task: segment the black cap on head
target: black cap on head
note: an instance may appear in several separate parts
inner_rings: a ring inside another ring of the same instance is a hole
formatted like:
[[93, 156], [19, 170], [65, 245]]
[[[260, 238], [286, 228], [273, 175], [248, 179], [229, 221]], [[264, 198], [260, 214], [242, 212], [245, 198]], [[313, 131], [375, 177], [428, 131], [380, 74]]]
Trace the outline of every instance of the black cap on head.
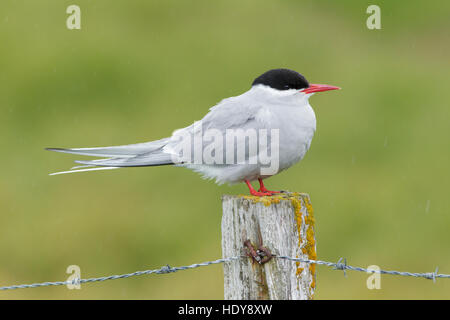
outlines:
[[309, 87], [308, 81], [299, 73], [295, 71], [287, 69], [274, 69], [266, 72], [255, 79], [252, 86], [260, 84], [268, 86], [275, 89], [281, 90], [298, 89], [298, 90]]

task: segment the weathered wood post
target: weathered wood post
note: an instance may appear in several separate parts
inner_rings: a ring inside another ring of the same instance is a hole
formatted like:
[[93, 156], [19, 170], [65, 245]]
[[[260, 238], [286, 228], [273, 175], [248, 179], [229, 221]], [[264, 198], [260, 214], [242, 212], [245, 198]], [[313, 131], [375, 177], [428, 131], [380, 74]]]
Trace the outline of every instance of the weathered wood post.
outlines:
[[[316, 248], [314, 230], [314, 217], [309, 195], [300, 193], [283, 193], [277, 195], [264, 197], [224, 195], [222, 201], [223, 206], [222, 229], [222, 254], [224, 258], [245, 255], [244, 242], [248, 239], [256, 246], [262, 246], [270, 250], [272, 254], [316, 260]], [[254, 299], [258, 300], [265, 299], [312, 299], [315, 289], [315, 265], [279, 259], [273, 259], [262, 265], [256, 263], [250, 258], [245, 258], [224, 264], [224, 298], [242, 300]]]

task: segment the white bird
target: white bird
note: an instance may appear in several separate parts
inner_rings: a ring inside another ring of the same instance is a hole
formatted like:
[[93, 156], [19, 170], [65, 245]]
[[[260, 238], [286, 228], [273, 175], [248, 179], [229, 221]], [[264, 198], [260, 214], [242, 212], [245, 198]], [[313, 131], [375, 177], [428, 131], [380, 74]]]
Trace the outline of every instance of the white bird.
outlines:
[[[62, 149], [58, 148], [48, 148], [46, 150], [105, 158], [88, 161], [74, 161], [84, 165], [75, 167], [68, 171], [54, 173], [51, 175], [77, 172], [147, 166], [174, 165], [188, 168], [202, 174], [204, 178], [215, 179], [218, 184], [245, 182], [251, 194], [257, 196], [268, 196], [280, 192], [267, 190], [264, 185], [263, 180], [284, 170], [301, 160], [309, 149], [316, 127], [315, 113], [309, 103], [309, 98], [317, 92], [339, 89], [339, 87], [317, 84], [310, 84], [300, 73], [287, 69], [274, 69], [266, 72], [254, 80], [251, 89], [241, 95], [225, 99], [210, 109], [203, 119], [185, 128], [177, 130], [170, 137], [144, 143], [107, 147]], [[261, 185], [257, 192], [250, 183], [257, 179]]]

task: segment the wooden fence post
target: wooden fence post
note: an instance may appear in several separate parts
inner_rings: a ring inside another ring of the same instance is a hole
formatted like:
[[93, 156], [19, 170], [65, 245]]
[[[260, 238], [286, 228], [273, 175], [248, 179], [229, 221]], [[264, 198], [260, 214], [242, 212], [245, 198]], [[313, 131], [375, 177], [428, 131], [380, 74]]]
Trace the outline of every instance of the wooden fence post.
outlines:
[[[245, 255], [244, 242], [248, 239], [256, 246], [261, 245], [270, 250], [272, 254], [316, 260], [316, 247], [314, 231], [314, 217], [309, 195], [300, 193], [283, 193], [269, 197], [237, 196], [224, 195], [222, 199], [223, 210], [222, 225], [222, 254], [224, 258]], [[315, 274], [315, 265], [279, 259], [273, 259], [262, 265], [256, 263], [250, 258], [245, 258], [224, 264], [224, 299], [246, 300], [279, 299], [287, 300], [296, 299], [312, 299], [316, 287]]]

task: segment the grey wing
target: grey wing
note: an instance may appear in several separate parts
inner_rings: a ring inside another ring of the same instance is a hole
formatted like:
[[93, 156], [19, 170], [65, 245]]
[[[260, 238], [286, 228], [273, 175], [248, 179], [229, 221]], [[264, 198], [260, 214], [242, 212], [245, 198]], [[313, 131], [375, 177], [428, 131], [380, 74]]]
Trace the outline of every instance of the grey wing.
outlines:
[[241, 95], [241, 96], [229, 98], [222, 101], [218, 104], [210, 109], [209, 113], [202, 119], [203, 127], [204, 130], [211, 129], [216, 129], [224, 131], [228, 129], [248, 127], [252, 121], [255, 126], [255, 116], [261, 108], [261, 106], [250, 99], [245, 95]]
[[[180, 129], [175, 131], [164, 149], [167, 153], [171, 154], [177, 158], [179, 163], [183, 163], [195, 161], [192, 153], [198, 150], [204, 151], [211, 143], [211, 135], [207, 135], [213, 130], [221, 136], [223, 146], [226, 145], [227, 130], [245, 130], [252, 129], [257, 133], [258, 129], [267, 128], [265, 121], [258, 116], [265, 108], [243, 95], [226, 99], [210, 109], [203, 119], [186, 128]], [[190, 158], [180, 156], [180, 150], [187, 147], [182, 145], [188, 138], [191, 150]], [[245, 159], [256, 155], [251, 155], [246, 150]], [[236, 155], [236, 146], [234, 146], [234, 151]], [[196, 138], [200, 135], [201, 139]]]

